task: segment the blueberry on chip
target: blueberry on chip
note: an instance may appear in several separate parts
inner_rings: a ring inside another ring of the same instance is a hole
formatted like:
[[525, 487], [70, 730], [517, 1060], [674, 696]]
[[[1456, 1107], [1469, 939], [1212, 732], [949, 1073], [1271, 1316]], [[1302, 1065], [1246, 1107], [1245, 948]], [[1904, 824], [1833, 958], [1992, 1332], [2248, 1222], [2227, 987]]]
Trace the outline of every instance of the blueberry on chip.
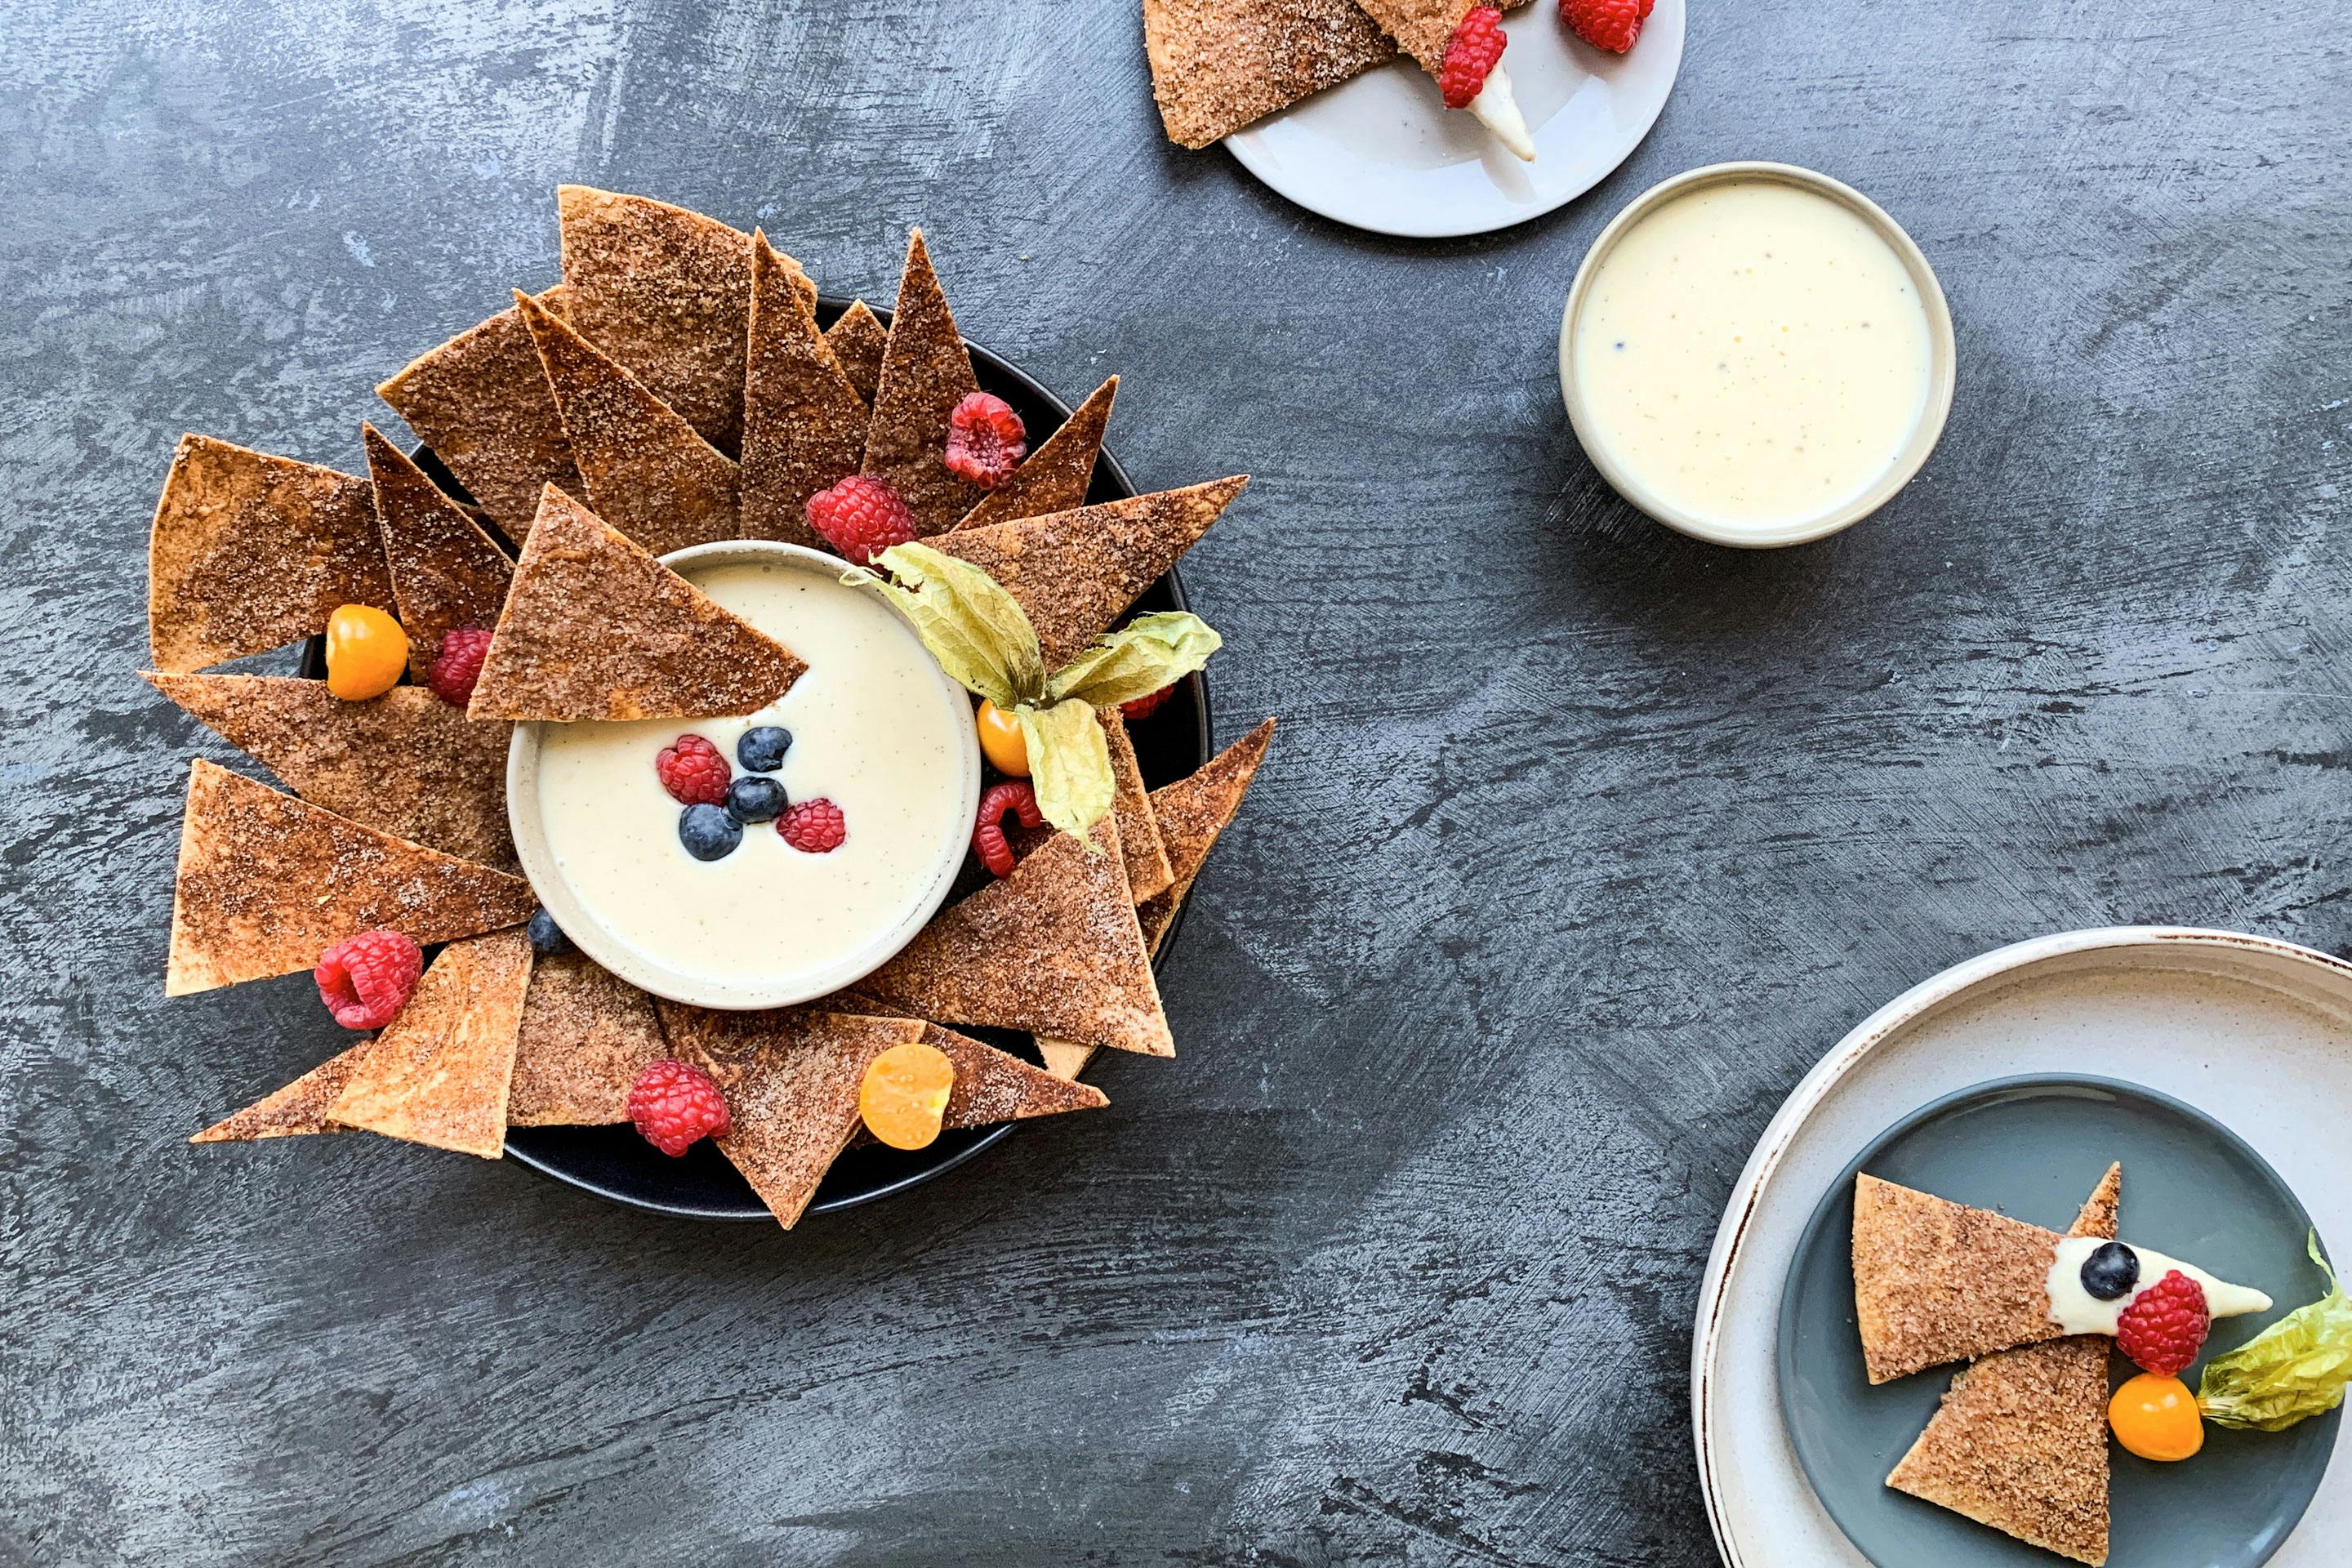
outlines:
[[2094, 1250], [2081, 1267], [2080, 1274], [2084, 1288], [2092, 1297], [2103, 1300], [2113, 1300], [2128, 1294], [2139, 1279], [2139, 1262], [2134, 1250], [2122, 1243], [2110, 1241]]
[[793, 736], [788, 730], [776, 726], [758, 726], [746, 731], [737, 742], [737, 756], [741, 766], [751, 773], [771, 773], [782, 766], [785, 754], [793, 743]]

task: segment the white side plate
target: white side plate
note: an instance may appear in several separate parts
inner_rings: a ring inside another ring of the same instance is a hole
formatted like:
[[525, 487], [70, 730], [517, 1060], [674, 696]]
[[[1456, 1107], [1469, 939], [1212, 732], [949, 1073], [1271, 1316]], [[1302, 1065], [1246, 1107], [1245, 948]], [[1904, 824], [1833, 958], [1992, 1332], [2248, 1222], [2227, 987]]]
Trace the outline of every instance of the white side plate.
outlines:
[[[2144, 927], [2082, 931], [2012, 945], [1950, 969], [1906, 993], [1855, 1028], [1810, 1072], [1771, 1121], [1734, 1188], [1702, 1282], [1694, 1336], [1693, 1417], [1701, 1482], [1717, 1542], [1731, 1568], [1867, 1566], [1815, 1500], [1785, 1434], [1776, 1384], [1775, 1339], [1783, 1279], [1800, 1234], [1824, 1188], [1876, 1133], [1926, 1102], [1975, 1083], [2025, 1073], [2071, 1073], [2117, 1078], [2170, 1094], [2216, 1117], [2254, 1147], [2319, 1218], [2352, 1211], [2352, 965], [2288, 942], [2219, 931]], [[2340, 1446], [2316, 1499], [2273, 1562], [2284, 1568], [2333, 1568], [2352, 1534], [2352, 1467]]]
[[1368, 231], [1420, 238], [1491, 232], [1548, 213], [1589, 190], [1628, 156], [1659, 117], [1678, 73], [1685, 37], [1685, 0], [1659, 0], [1633, 49], [1622, 58], [1594, 49], [1570, 34], [1551, 0], [1538, 0], [1506, 17], [1509, 44], [1503, 58], [1538, 152], [1532, 163], [1516, 158], [1465, 112], [1446, 110], [1433, 79], [1403, 57], [1224, 139], [1243, 166], [1277, 193], [1323, 216]]

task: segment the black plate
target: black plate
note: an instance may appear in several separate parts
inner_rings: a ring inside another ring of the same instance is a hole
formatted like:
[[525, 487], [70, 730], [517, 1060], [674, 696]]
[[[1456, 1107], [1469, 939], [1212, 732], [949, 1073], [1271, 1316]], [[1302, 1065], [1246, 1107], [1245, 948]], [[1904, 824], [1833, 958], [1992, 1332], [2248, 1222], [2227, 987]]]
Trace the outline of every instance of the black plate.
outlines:
[[[698, 1219], [773, 1222], [772, 1216], [725, 1158], [707, 1141], [676, 1160], [660, 1153], [627, 1126], [516, 1128], [508, 1132], [507, 1154], [525, 1166], [611, 1201], [665, 1215]], [[960, 1165], [1013, 1131], [1014, 1123], [947, 1132], [926, 1150], [908, 1152], [870, 1146], [845, 1152], [832, 1167], [809, 1207], [811, 1214], [840, 1210], [899, 1193]], [[1211, 757], [1212, 728], [1207, 682], [1198, 674], [1187, 679], [1158, 712], [1136, 727], [1132, 736], [1145, 782], [1154, 789], [1196, 772]], [[1070, 416], [1070, 406], [1001, 356], [966, 341], [979, 384], [1009, 403], [1023, 417], [1033, 450]], [[1087, 499], [1091, 504], [1120, 500], [1138, 492], [1108, 447], [1097, 462]], [[1148, 589], [1136, 606], [1143, 610], [1184, 610], [1189, 605], [1173, 570]], [[976, 1037], [1034, 1062], [1039, 1059], [1029, 1036], [1003, 1031], [970, 1030]], [[416, 461], [451, 494], [466, 494], [429, 449], [419, 449]], [[305, 674], [323, 675], [323, 641], [314, 638], [306, 653]], [[848, 307], [848, 300], [822, 298], [817, 314], [828, 326]], [[1163, 966], [1176, 945], [1181, 912], [1156, 960]], [[966, 869], [973, 887], [985, 875]], [[887, 325], [891, 312], [876, 310]], [[971, 889], [961, 883], [951, 898]]]

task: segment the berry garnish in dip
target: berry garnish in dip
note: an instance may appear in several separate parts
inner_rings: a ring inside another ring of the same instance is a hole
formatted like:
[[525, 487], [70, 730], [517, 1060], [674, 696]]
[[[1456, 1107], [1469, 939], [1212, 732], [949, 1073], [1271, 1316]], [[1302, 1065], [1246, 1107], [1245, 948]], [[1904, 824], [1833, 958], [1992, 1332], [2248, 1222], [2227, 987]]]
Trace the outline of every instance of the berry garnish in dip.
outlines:
[[698, 804], [687, 806], [679, 817], [678, 837], [689, 855], [701, 861], [716, 861], [733, 852], [740, 843], [743, 826], [726, 809], [715, 805]]
[[656, 753], [656, 771], [666, 791], [679, 804], [718, 805], [724, 804], [731, 776], [728, 764], [715, 745], [702, 736], [691, 733], [678, 736], [674, 743]]
[[2138, 1280], [2139, 1266], [2137, 1253], [2130, 1247], [2119, 1242], [2109, 1241], [2099, 1247], [2082, 1265], [2080, 1275], [2084, 1290], [2095, 1299], [2105, 1300], [2116, 1300], [2130, 1291]]
[[845, 819], [839, 806], [825, 797], [817, 797], [791, 805], [778, 819], [779, 834], [791, 847], [807, 854], [825, 854], [838, 848], [845, 840]]
[[700, 1067], [667, 1058], [648, 1065], [633, 1083], [626, 1099], [627, 1115], [644, 1138], [672, 1157], [681, 1157], [702, 1137], [724, 1138], [731, 1129], [729, 1105], [713, 1079]]
[[2202, 1286], [2176, 1268], [2137, 1295], [2117, 1319], [2117, 1348], [2147, 1372], [2161, 1377], [2175, 1377], [2192, 1363], [2210, 1329], [2210, 1314]]
[[790, 731], [780, 726], [761, 725], [747, 730], [737, 741], [737, 760], [745, 770], [757, 773], [773, 773], [781, 767], [794, 738]]
[[773, 778], [754, 774], [736, 779], [728, 787], [725, 810], [740, 824], [761, 824], [774, 820], [783, 813], [790, 803], [782, 785]]

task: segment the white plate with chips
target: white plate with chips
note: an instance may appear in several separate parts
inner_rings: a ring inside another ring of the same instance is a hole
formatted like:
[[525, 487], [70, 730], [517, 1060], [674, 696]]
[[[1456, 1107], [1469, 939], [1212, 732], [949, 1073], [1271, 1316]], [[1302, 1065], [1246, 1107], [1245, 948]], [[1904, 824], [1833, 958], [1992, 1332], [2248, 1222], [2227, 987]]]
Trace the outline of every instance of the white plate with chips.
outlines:
[[1435, 82], [1409, 58], [1401, 58], [1224, 138], [1237, 161], [1271, 189], [1326, 218], [1373, 232], [1412, 237], [1464, 236], [1497, 230], [1547, 214], [1584, 193], [1615, 169], [1643, 139], [1661, 113], [1679, 71], [1685, 37], [1685, 0], [1658, 0], [1632, 51], [1621, 58], [1589, 47], [1570, 31], [1551, 0], [1537, 0], [1505, 18], [1509, 43], [1502, 60], [1538, 153], [1532, 163], [1517, 159], [1466, 112], [1444, 109]]

